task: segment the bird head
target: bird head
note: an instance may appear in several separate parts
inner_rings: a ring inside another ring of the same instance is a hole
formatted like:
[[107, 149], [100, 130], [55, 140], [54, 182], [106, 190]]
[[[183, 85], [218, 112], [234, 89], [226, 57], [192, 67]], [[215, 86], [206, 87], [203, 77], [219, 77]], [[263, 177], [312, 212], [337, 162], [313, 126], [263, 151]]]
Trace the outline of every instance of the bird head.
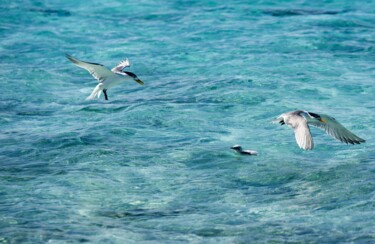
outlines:
[[138, 76], [133, 73], [128, 71], [123, 71], [126, 75], [132, 77], [134, 80], [135, 81], [141, 85], [144, 85], [144, 82], [137, 77]]
[[239, 145], [235, 145], [230, 148], [237, 151], [241, 151], [242, 149], [243, 148]]
[[306, 113], [311, 117], [309, 118], [315, 119], [323, 123], [327, 123], [326, 122], [325, 120], [321, 118], [321, 116], [315, 113], [309, 112]]

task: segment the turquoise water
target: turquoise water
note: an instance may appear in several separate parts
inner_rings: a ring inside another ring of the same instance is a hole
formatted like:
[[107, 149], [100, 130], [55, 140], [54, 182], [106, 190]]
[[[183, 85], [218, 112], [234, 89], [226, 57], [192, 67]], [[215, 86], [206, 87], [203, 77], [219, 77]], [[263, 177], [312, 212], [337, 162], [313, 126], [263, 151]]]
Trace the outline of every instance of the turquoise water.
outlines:
[[[0, 243], [62, 243], [69, 242], [112, 243], [159, 242], [164, 243], [191, 242], [195, 243], [338, 242], [375, 243], [375, 152], [374, 148], [375, 116], [375, 1], [250, 1], [154, 1], [5, 1], [0, 2], [0, 72], [2, 88], [0, 101]], [[318, 129], [312, 128], [316, 147], [312, 152], [298, 149], [291, 129], [271, 123], [280, 113], [300, 109], [332, 115], [346, 127], [368, 142], [360, 145], [345, 145], [331, 138]], [[72, 65], [65, 57], [65, 52], [85, 61], [102, 63], [110, 68], [126, 57], [133, 63], [129, 69], [145, 82], [144, 87], [132, 82], [108, 90], [109, 100], [85, 101], [97, 83], [86, 71]], [[243, 157], [229, 150], [234, 143], [258, 151], [259, 156]]]

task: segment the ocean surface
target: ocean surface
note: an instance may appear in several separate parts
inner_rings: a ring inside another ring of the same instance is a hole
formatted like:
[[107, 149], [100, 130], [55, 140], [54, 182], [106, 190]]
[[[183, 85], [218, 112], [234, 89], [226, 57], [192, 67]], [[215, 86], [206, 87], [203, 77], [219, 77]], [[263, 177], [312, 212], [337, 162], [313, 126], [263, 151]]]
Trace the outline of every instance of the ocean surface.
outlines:
[[[0, 243], [225, 243], [375, 243], [375, 1], [309, 0], [161, 1], [142, 0], [138, 1], [89, 1], [1, 0], [0, 8]], [[270, 123], [281, 113], [297, 109], [330, 115], [367, 142], [360, 145], [347, 145], [333, 139], [317, 128], [311, 128], [315, 144], [314, 151], [302, 151], [297, 145], [291, 128]], [[128, 69], [146, 83], [142, 87], [132, 81], [108, 90], [109, 99], [84, 100], [98, 83], [89, 73], [71, 64], [64, 54], [69, 54], [79, 59], [102, 64], [111, 68], [126, 57], [133, 65]], [[234, 143], [259, 152], [258, 156], [242, 156], [229, 149]]]

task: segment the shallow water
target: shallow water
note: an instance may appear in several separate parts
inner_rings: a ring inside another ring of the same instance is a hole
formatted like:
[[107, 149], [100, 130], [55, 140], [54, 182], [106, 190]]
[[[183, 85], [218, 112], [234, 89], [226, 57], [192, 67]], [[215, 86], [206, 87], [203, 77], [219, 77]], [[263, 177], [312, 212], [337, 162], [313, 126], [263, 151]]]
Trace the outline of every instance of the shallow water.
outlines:
[[[375, 153], [373, 136], [375, 131], [374, 44], [375, 2], [319, 1], [235, 1], [229, 4], [225, 1], [100, 1], [63, 1], [59, 3], [31, 0], [27, 1], [3, 1], [0, 5], [0, 52], [2, 91], [0, 98], [0, 243], [91, 242], [95, 243], [176, 242], [224, 243], [231, 242], [348, 242], [369, 243], [375, 241]], [[332, 115], [346, 127], [367, 140], [365, 144], [351, 146], [335, 141], [316, 128], [312, 128], [316, 147], [313, 151], [301, 151], [296, 144], [293, 133], [289, 128], [269, 123], [280, 113], [300, 109]], [[109, 100], [85, 101], [97, 82], [87, 72], [74, 66], [64, 56], [65, 52], [86, 61], [99, 62], [110, 68], [126, 57], [133, 63], [129, 69], [146, 83], [143, 87], [133, 82], [108, 90]], [[259, 152], [258, 156], [242, 157], [229, 149], [235, 143]]]

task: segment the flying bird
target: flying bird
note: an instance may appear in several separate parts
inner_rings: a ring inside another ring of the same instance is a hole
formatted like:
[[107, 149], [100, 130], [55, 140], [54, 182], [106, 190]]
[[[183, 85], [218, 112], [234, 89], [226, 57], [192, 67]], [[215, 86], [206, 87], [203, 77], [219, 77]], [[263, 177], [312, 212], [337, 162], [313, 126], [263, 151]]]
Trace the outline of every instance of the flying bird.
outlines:
[[365, 140], [357, 136], [351, 132], [342, 125], [334, 118], [328, 115], [314, 113], [301, 110], [297, 110], [295, 111], [287, 112], [280, 115], [274, 122], [282, 125], [286, 124], [293, 129], [294, 129], [296, 141], [299, 147], [305, 150], [309, 150], [313, 149], [314, 145], [309, 126], [310, 125], [317, 127], [324, 130], [327, 134], [340, 141], [347, 144], [357, 144], [364, 143]]
[[70, 55], [66, 54], [66, 56], [73, 64], [86, 70], [96, 79], [98, 80], [99, 84], [95, 87], [90, 96], [87, 97], [88, 100], [92, 99], [99, 98], [103, 91], [106, 100], [108, 100], [107, 90], [112, 87], [122, 83], [129, 80], [133, 80], [141, 85], [145, 85], [134, 73], [127, 71], [123, 71], [123, 69], [130, 66], [130, 63], [128, 59], [123, 60], [116, 66], [110, 70], [105, 67], [104, 65], [100, 64], [81, 61], [75, 58]]
[[241, 154], [246, 155], [257, 155], [257, 151], [251, 150], [243, 150], [241, 146], [239, 145], [235, 145], [230, 148]]

